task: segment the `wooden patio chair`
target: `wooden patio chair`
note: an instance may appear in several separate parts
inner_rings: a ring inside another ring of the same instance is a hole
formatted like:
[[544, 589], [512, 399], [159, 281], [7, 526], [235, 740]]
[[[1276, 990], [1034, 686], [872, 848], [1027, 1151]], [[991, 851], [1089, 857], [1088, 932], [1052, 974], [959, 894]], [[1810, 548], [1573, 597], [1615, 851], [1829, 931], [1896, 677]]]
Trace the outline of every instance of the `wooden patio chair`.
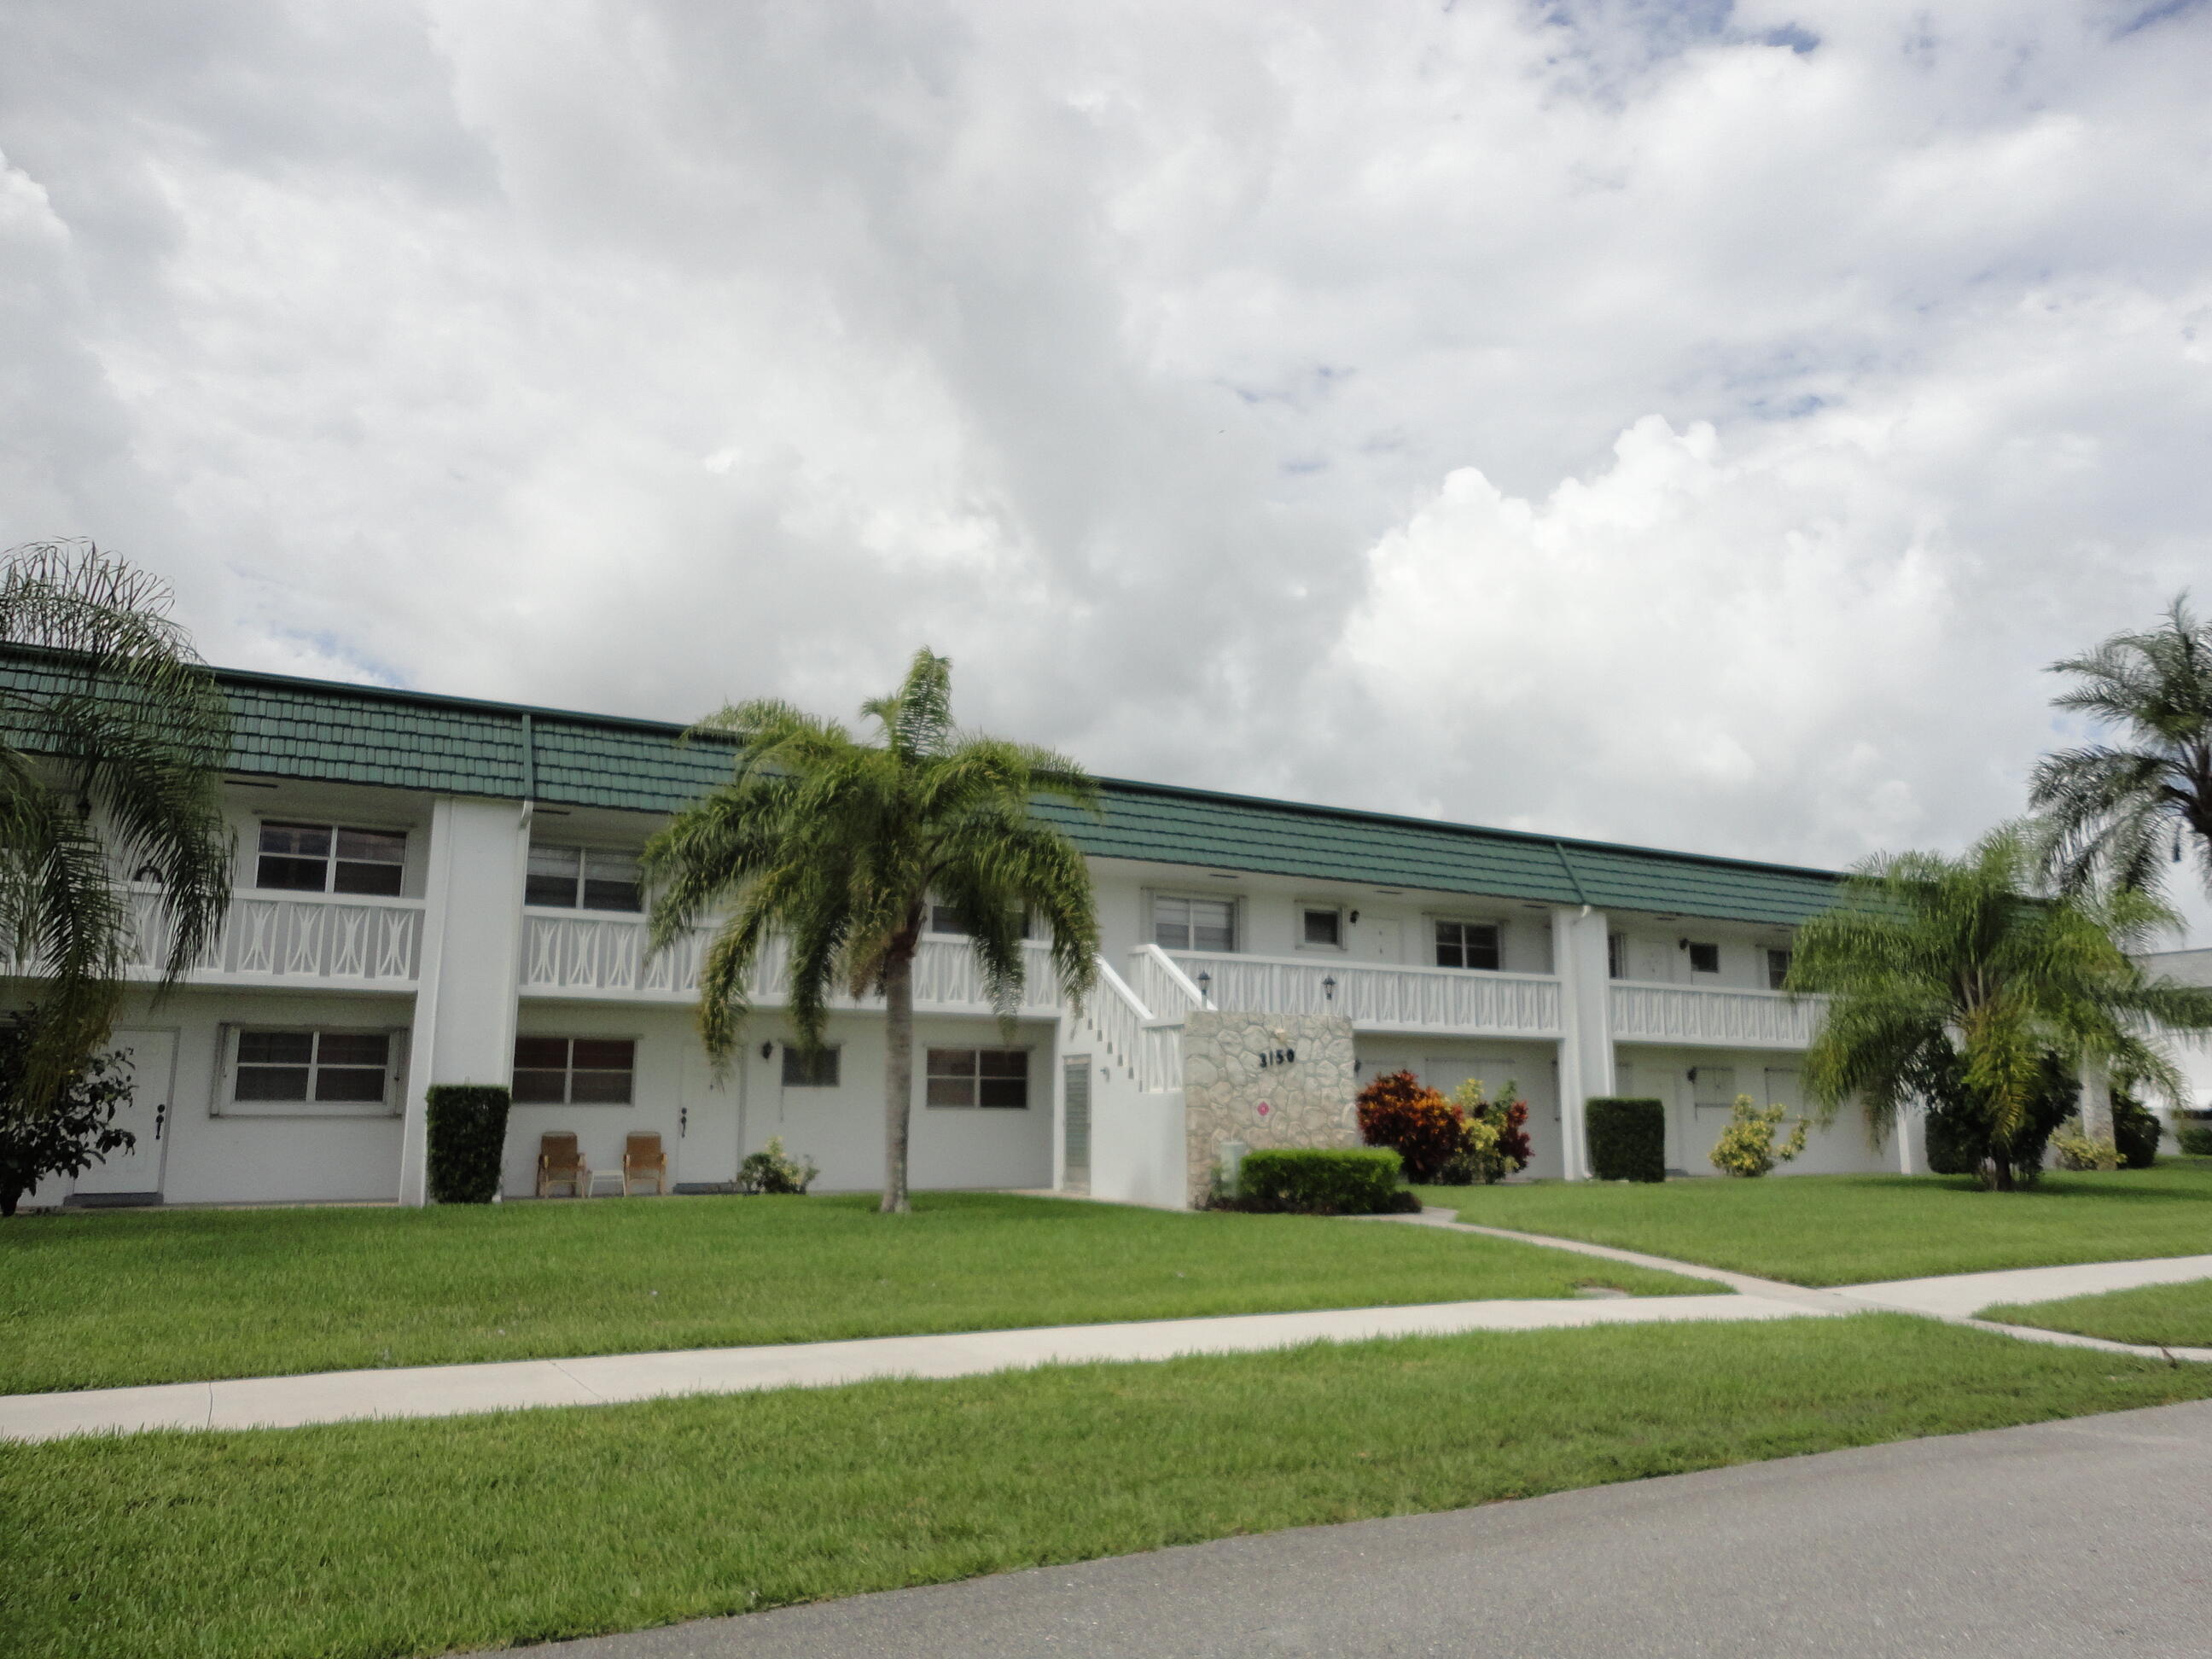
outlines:
[[654, 1132], [634, 1132], [628, 1134], [623, 1156], [623, 1194], [629, 1196], [633, 1179], [653, 1178], [657, 1193], [665, 1195], [667, 1191], [667, 1161], [659, 1134]]
[[553, 1132], [542, 1134], [537, 1168], [536, 1193], [540, 1199], [551, 1197], [553, 1188], [566, 1185], [572, 1197], [590, 1197], [592, 1173], [580, 1152], [576, 1133], [566, 1132]]

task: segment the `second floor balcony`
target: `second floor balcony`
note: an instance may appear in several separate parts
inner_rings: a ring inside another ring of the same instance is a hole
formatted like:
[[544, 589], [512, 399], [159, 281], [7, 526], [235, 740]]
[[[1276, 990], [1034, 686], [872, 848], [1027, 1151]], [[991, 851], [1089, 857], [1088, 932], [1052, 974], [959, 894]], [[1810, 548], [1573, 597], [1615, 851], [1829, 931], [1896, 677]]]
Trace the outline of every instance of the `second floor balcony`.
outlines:
[[[708, 935], [696, 933], [648, 960], [646, 923], [635, 919], [528, 914], [525, 915], [520, 991], [526, 996], [690, 1003], [698, 996], [698, 975]], [[924, 939], [915, 963], [914, 992], [916, 1008], [933, 1012], [990, 1013], [980, 966], [964, 940]], [[1031, 1017], [1057, 1014], [1061, 1004], [1048, 945], [1033, 942], [1024, 946], [1025, 986], [1018, 1012]], [[772, 941], [757, 967], [748, 994], [758, 1005], [783, 1003], [787, 949], [781, 939]], [[882, 999], [840, 997], [834, 1006], [880, 1007]]]
[[1803, 1049], [1810, 1044], [1825, 1006], [1820, 998], [1796, 1000], [1775, 991], [1617, 981], [1609, 985], [1611, 1032], [1614, 1041], [1744, 1048]]
[[1556, 1038], [1565, 1032], [1560, 981], [1553, 976], [1294, 957], [1268, 957], [1230, 953], [1169, 951], [1159, 953], [1217, 1009], [1346, 1018], [1358, 1029]]
[[[419, 975], [424, 909], [419, 901], [324, 895], [243, 891], [234, 896], [227, 925], [219, 939], [188, 975], [191, 982], [203, 984], [310, 986], [353, 989], [412, 990]], [[156, 891], [141, 889], [130, 893], [134, 936], [129, 969], [134, 978], [154, 978], [167, 957], [173, 933]]]

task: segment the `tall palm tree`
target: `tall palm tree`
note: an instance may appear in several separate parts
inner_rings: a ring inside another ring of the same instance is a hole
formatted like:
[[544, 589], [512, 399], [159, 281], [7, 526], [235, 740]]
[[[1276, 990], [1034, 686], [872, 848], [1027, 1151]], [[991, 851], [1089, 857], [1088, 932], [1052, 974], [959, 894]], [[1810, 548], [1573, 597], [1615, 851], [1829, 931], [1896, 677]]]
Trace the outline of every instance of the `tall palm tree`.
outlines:
[[127, 884], [156, 883], [168, 944], [160, 967], [165, 984], [191, 967], [218, 934], [228, 913], [234, 842], [221, 809], [220, 777], [230, 750], [228, 702], [170, 612], [173, 595], [158, 579], [82, 541], [28, 544], [9, 551], [0, 567], [0, 642], [15, 648], [0, 692], [0, 939], [19, 974], [33, 980], [39, 1012], [16, 1109], [29, 1109], [70, 1081], [109, 1034], [136, 940]]
[[2045, 757], [2033, 773], [2030, 801], [2049, 830], [2045, 863], [2064, 888], [2079, 890], [2102, 877], [2115, 885], [2154, 892], [2160, 890], [2167, 861], [2179, 862], [2185, 844], [2192, 850], [2202, 878], [2212, 888], [2212, 625], [2192, 616], [2184, 594], [2171, 603], [2160, 624], [2148, 631], [2117, 633], [2087, 653], [2054, 663], [2051, 672], [2075, 676], [2075, 684], [2053, 700], [2056, 708], [2089, 714], [2118, 731], [2120, 741], [2069, 749]]
[[2039, 889], [2036, 837], [2019, 826], [1994, 830], [1959, 859], [1918, 852], [1877, 858], [1858, 866], [1836, 907], [1805, 923], [1796, 941], [1787, 988], [1832, 999], [1806, 1060], [1808, 1089], [1829, 1117], [1847, 1100], [1860, 1100], [1877, 1144], [1911, 1101], [1963, 1114], [1998, 1152], [1984, 1178], [1994, 1187], [2010, 1188], [2013, 1161], [2003, 1150], [2021, 1144], [2053, 1060], [2069, 1069], [2092, 1064], [2174, 1095], [2181, 1080], [2160, 1040], [2162, 1031], [2212, 1030], [2212, 991], [2150, 978], [2130, 956], [2155, 931], [2175, 925], [2174, 913], [2148, 894], [2124, 887], [2102, 895], [2051, 893]]
[[772, 938], [787, 939], [789, 1012], [805, 1048], [820, 1046], [828, 1000], [840, 984], [855, 996], [880, 993], [886, 1002], [886, 1164], [882, 1211], [908, 1210], [907, 1164], [913, 1060], [913, 967], [933, 900], [951, 906], [965, 927], [991, 1000], [1009, 1029], [1023, 989], [1025, 919], [1048, 929], [1055, 976], [1071, 1000], [1085, 995], [1093, 981], [1098, 935], [1088, 866], [1073, 842], [1031, 811], [1034, 796], [1055, 796], [1095, 811], [1097, 785], [1073, 760], [1040, 748], [960, 732], [951, 717], [950, 661], [921, 649], [897, 692], [862, 706], [880, 730], [874, 742], [775, 700], [732, 705], [696, 724], [692, 732], [736, 740], [732, 777], [678, 816], [647, 845], [643, 867], [659, 889], [651, 915], [651, 949], [663, 951], [714, 912], [724, 913], [701, 967], [700, 1027], [708, 1054], [726, 1064], [750, 1010], [748, 982]]

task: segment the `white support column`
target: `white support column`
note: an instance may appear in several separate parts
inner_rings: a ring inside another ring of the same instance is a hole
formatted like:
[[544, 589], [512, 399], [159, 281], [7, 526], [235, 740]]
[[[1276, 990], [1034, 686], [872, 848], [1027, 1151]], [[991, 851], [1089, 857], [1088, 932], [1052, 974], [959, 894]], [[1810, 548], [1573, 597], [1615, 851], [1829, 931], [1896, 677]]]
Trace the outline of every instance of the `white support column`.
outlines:
[[1587, 1178], [1589, 1172], [1583, 1107], [1589, 1097], [1611, 1096], [1616, 1089], [1614, 1053], [1611, 1030], [1607, 918], [1586, 906], [1556, 908], [1553, 912], [1553, 969], [1561, 983], [1563, 1028], [1560, 1047], [1559, 1080], [1563, 1174], [1570, 1181]]
[[526, 804], [440, 796], [434, 803], [416, 1009], [409, 1049], [398, 1202], [416, 1206], [427, 1202], [427, 1091], [435, 1083], [504, 1083], [510, 1075], [519, 982], [522, 886], [526, 864], [529, 814]]

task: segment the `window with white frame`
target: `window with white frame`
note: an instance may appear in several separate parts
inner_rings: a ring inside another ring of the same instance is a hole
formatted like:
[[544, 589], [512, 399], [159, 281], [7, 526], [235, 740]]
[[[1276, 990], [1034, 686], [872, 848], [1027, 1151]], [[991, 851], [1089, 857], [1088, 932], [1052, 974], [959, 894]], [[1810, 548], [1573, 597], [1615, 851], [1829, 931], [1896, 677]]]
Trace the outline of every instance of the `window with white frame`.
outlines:
[[628, 1105], [633, 1103], [636, 1046], [634, 1039], [557, 1036], [518, 1036], [514, 1049], [512, 1097], [518, 1104], [592, 1104]]
[[840, 1086], [840, 1048], [830, 1045], [809, 1052], [794, 1044], [784, 1044], [781, 1053], [781, 1080], [784, 1087], [836, 1088]]
[[1345, 943], [1345, 915], [1340, 908], [1331, 906], [1304, 905], [1300, 907], [1300, 943], [1308, 947], [1342, 949]]
[[1172, 950], [1228, 952], [1236, 951], [1236, 908], [1234, 901], [1162, 894], [1153, 896], [1154, 940], [1161, 948]]
[[406, 832], [356, 828], [324, 823], [264, 822], [260, 825], [255, 884], [258, 889], [395, 896], [401, 893], [407, 841]]
[[1792, 950], [1785, 947], [1768, 947], [1765, 953], [1768, 988], [1779, 991], [1785, 988], [1792, 961]]
[[594, 848], [532, 843], [530, 852], [526, 882], [525, 902], [530, 906], [633, 912], [641, 910], [638, 860], [633, 854]]
[[1501, 928], [1495, 923], [1436, 919], [1433, 923], [1436, 963], [1438, 967], [1498, 971], [1502, 962]]
[[391, 1109], [397, 1046], [390, 1031], [252, 1027], [238, 1029], [231, 1037], [229, 1106], [253, 1110], [345, 1109], [372, 1113]]
[[1607, 962], [1608, 977], [1615, 981], [1627, 978], [1627, 939], [1626, 935], [1618, 932], [1608, 933], [1607, 942]]
[[929, 1107], [1025, 1109], [1029, 1103], [1029, 1051], [1024, 1048], [931, 1048], [927, 1051], [925, 1101]]

